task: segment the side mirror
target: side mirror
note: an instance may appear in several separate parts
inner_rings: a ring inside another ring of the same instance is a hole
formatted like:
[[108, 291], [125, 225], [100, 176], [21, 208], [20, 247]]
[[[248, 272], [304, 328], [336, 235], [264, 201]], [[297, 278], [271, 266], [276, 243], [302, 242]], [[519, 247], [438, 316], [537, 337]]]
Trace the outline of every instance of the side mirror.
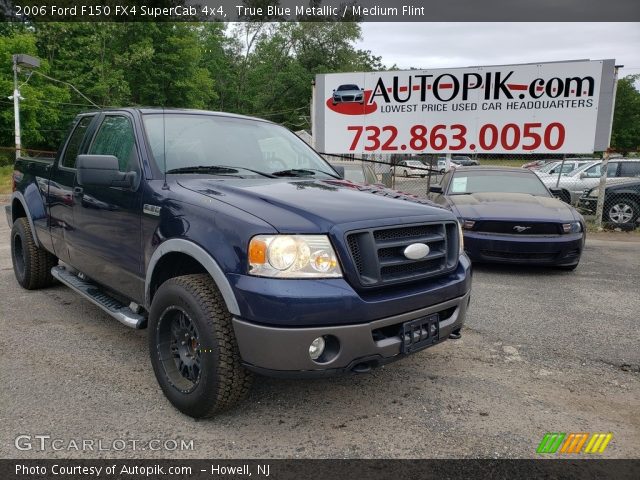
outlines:
[[582, 172], [580, 175], [580, 179], [588, 178], [587, 177], [587, 176], [586, 172]]
[[549, 190], [554, 197], [560, 197], [560, 196], [562, 193], [562, 189], [560, 188], [553, 187], [549, 187]]
[[136, 172], [123, 172], [119, 171], [119, 163], [117, 157], [110, 155], [79, 155], [76, 162], [77, 170], [77, 180], [79, 185], [95, 186], [132, 188], [135, 183], [136, 177]]
[[429, 193], [433, 193], [442, 194], [443, 192], [442, 186], [438, 185], [433, 185], [429, 187]]
[[334, 92], [337, 90], [333, 89], [333, 93]]

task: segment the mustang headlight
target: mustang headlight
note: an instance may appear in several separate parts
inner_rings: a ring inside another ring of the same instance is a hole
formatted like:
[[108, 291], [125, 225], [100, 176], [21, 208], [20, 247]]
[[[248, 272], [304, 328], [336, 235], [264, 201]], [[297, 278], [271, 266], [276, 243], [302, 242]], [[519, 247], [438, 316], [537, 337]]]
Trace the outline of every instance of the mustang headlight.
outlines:
[[343, 276], [335, 253], [326, 235], [257, 235], [251, 239], [249, 246], [249, 275], [284, 278], [336, 278]]
[[563, 230], [563, 232], [567, 234], [570, 233], [578, 233], [582, 232], [582, 224], [579, 222], [570, 222], [572, 223], [568, 223], [562, 224]]
[[599, 195], [599, 187], [595, 187], [588, 193], [588, 197], [598, 197]]

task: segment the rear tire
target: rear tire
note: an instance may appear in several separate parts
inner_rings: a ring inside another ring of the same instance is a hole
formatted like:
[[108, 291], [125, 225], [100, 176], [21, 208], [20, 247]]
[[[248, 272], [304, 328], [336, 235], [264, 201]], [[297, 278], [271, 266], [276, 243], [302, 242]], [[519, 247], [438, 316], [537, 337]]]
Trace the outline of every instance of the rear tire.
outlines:
[[11, 233], [11, 254], [14, 273], [19, 284], [25, 289], [32, 290], [49, 286], [55, 283], [55, 280], [51, 274], [51, 269], [58, 264], [58, 258], [36, 245], [29, 223], [27, 218], [21, 217], [14, 222]]
[[149, 351], [152, 365], [159, 384], [168, 400], [181, 412], [195, 418], [209, 417], [240, 402], [250, 390], [252, 374], [242, 366], [240, 355], [231, 320], [231, 315], [227, 310], [221, 295], [207, 274], [195, 274], [172, 278], [162, 284], [154, 296], [149, 315]]

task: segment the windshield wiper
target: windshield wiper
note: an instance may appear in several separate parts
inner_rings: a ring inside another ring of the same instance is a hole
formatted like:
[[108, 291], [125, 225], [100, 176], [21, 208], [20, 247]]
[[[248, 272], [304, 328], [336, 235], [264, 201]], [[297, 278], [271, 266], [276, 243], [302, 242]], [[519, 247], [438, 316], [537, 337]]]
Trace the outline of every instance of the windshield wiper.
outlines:
[[194, 166], [171, 169], [166, 172], [169, 174], [178, 174], [182, 173], [186, 174], [191, 173], [208, 173], [220, 175], [233, 175], [239, 173], [239, 169], [249, 171], [266, 177], [273, 178], [273, 175], [244, 167], [240, 167], [219, 165], [210, 165], [208, 166], [202, 165], [200, 166]]
[[340, 177], [334, 173], [330, 173], [319, 169], [303, 168], [305, 169], [290, 169], [273, 172], [271, 172], [271, 175], [276, 176], [287, 176], [300, 177], [313, 176], [316, 172], [324, 174], [333, 178], [340, 179]]

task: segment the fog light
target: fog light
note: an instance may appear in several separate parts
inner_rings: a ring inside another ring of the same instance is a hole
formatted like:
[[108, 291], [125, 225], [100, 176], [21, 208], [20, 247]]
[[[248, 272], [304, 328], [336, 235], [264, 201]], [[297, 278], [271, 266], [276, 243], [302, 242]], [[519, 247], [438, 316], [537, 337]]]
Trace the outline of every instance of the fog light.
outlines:
[[324, 351], [325, 347], [325, 341], [323, 337], [318, 337], [311, 342], [309, 349], [309, 355], [312, 360], [317, 360], [321, 356]]

